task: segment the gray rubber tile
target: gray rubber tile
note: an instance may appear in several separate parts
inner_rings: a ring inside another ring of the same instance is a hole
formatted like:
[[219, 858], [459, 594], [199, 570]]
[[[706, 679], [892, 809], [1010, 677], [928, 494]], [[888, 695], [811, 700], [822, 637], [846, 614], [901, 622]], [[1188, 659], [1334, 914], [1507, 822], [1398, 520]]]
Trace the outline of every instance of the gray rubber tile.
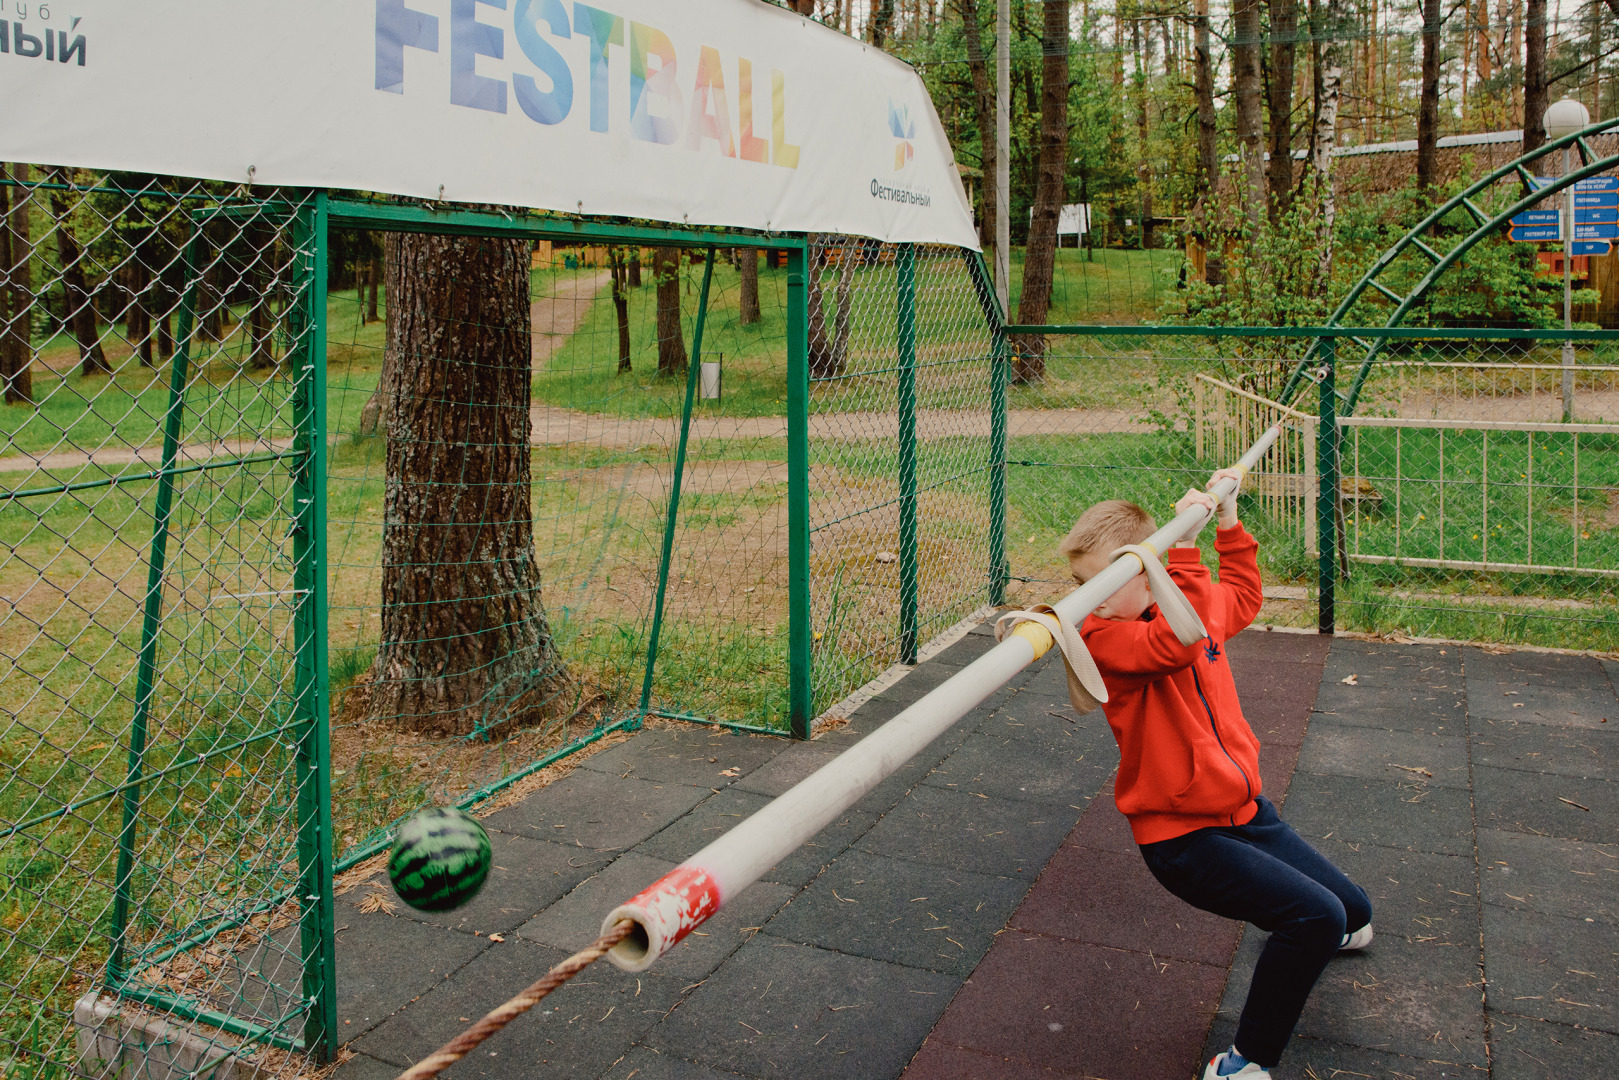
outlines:
[[1347, 843], [1334, 839], [1313, 839], [1313, 846], [1366, 891], [1373, 906], [1374, 947], [1385, 937], [1403, 937], [1418, 943], [1433, 942], [1476, 949], [1478, 941], [1479, 896], [1475, 863], [1471, 855], [1441, 855], [1360, 843]]
[[966, 976], [974, 967], [1028, 890], [1028, 880], [986, 876], [851, 850], [772, 918], [766, 929], [770, 935], [860, 956]]
[[1299, 771], [1294, 774], [1288, 794], [1286, 818], [1309, 842], [1332, 838], [1442, 854], [1471, 855], [1473, 847], [1472, 805], [1467, 791], [1415, 783], [1380, 782], [1353, 777], [1323, 776]]
[[1541, 724], [1512, 721], [1483, 721], [1474, 723], [1472, 734], [1472, 758], [1474, 764], [1569, 776], [1619, 780], [1619, 717], [1600, 730], [1557, 728]]
[[1481, 720], [1513, 721], [1562, 727], [1590, 729], [1605, 732], [1613, 729], [1612, 725], [1619, 722], [1619, 699], [1609, 687], [1589, 688], [1577, 686], [1491, 682], [1486, 683], [1468, 679], [1468, 711], [1475, 725]]
[[492, 865], [481, 891], [464, 906], [449, 912], [420, 912], [405, 904], [389, 888], [386, 873], [379, 873], [335, 900], [353, 911], [370, 895], [380, 892], [394, 904], [393, 915], [474, 934], [510, 931], [567, 893], [610, 861], [612, 853], [598, 853], [580, 848], [497, 831], [491, 833]]
[[845, 748], [817, 741], [793, 745], [737, 782], [734, 787], [739, 790], [777, 797], [834, 759]]
[[1468, 748], [1465, 736], [1458, 730], [1454, 736], [1353, 726], [1321, 724], [1312, 728], [1302, 746], [1296, 768], [1304, 772], [1326, 775], [1354, 776], [1387, 781], [1404, 781], [1420, 776], [1435, 786], [1465, 788], [1469, 785]]
[[628, 740], [592, 755], [581, 762], [579, 767], [610, 775], [711, 788], [725, 787], [793, 745], [789, 740], [769, 736], [740, 733], [718, 728], [670, 727], [640, 732]]
[[1612, 842], [1615, 837], [1615, 822], [1619, 822], [1619, 783], [1478, 766], [1474, 768], [1474, 794], [1479, 826], [1577, 839], [1598, 843]]
[[973, 634], [969, 633], [927, 661], [931, 665], [940, 665], [958, 668], [965, 667], [992, 649], [998, 644], [991, 634]]
[[[733, 789], [727, 789], [707, 799], [691, 812], [637, 847], [634, 851], [678, 863], [685, 860], [772, 801], [769, 797]], [[851, 809], [764, 874], [763, 880], [802, 887], [876, 822], [876, 815]]]
[[1351, 687], [1338, 683], [1323, 682], [1314, 704], [1315, 715], [1311, 721], [1438, 734], [1462, 732], [1466, 720], [1465, 697], [1460, 691], [1415, 692], [1401, 684], [1379, 686], [1369, 685], [1362, 679], [1361, 685]]
[[982, 797], [980, 793], [947, 791], [921, 785], [882, 819], [860, 840], [858, 847], [871, 853], [909, 859], [937, 866], [1005, 877], [1015, 876], [1033, 880], [1077, 821], [1079, 813], [1066, 805], [1043, 804], [993, 797]]
[[1608, 923], [1619, 922], [1619, 844], [1598, 845], [1560, 838], [1486, 829], [1478, 830], [1479, 861], [1483, 869], [1483, 897], [1486, 902], [1509, 908], [1519, 908], [1575, 919], [1593, 918]]
[[1612, 923], [1572, 919], [1486, 904], [1483, 909], [1483, 925], [1487, 1004], [1493, 1010], [1612, 1032], [1619, 1030], [1619, 927]]
[[355, 1053], [351, 1057], [337, 1065], [332, 1075], [347, 1080], [396, 1080], [401, 1071], [400, 1067], [362, 1053]]
[[1350, 673], [1383, 673], [1387, 676], [1399, 676], [1427, 686], [1436, 686], [1450, 683], [1464, 673], [1467, 648], [1455, 645], [1399, 644], [1336, 637], [1331, 641], [1324, 668], [1323, 681], [1339, 679]]
[[335, 937], [337, 957], [337, 1013], [344, 1037], [352, 1037], [374, 1028], [406, 1002], [425, 993], [491, 946], [488, 939], [378, 913], [364, 914], [344, 914]]
[[601, 1080], [684, 1080], [736, 1080], [738, 1073], [723, 1072], [670, 1055], [661, 1054], [649, 1047], [636, 1046], [604, 1073]]
[[929, 662], [916, 666], [896, 682], [877, 695], [874, 700], [912, 703], [924, 696], [959, 673], [960, 667]]
[[760, 934], [641, 1040], [659, 1052], [719, 1069], [765, 1079], [814, 1077], [818, 1080], [859, 1080], [899, 1076], [960, 984], [956, 977], [791, 943]]
[[1491, 1075], [1494, 1080], [1564, 1080], [1619, 1076], [1619, 1037], [1612, 1034], [1490, 1011], [1493, 1055]]
[[1493, 653], [1468, 646], [1464, 651], [1467, 677], [1470, 683], [1475, 680], [1485, 683], [1509, 683], [1522, 685], [1575, 687], [1591, 689], [1613, 689], [1600, 659], [1588, 656], [1524, 651]]
[[[1470, 948], [1380, 935], [1365, 952], [1340, 954], [1327, 968], [1311, 993], [1295, 1034], [1422, 1059], [1442, 1058], [1477, 1066], [1487, 1065], [1483, 1008], [1479, 992], [1479, 957], [1476, 937]], [[1249, 926], [1234, 961], [1219, 1012], [1222, 1019], [1235, 1024], [1246, 998], [1254, 966], [1268, 935]]]
[[[617, 905], [630, 899], [677, 865], [631, 851], [517, 930], [520, 937], [571, 953], [587, 945], [600, 934], [603, 918]], [[694, 981], [706, 976], [772, 916], [791, 896], [794, 890], [778, 883], [755, 883], [725, 905], [721, 911], [657, 962], [657, 972]]]
[[708, 788], [619, 777], [590, 770], [577, 769], [523, 801], [482, 819], [486, 828], [603, 851], [627, 850], [679, 818], [712, 792]]
[[1117, 753], [1110, 737], [1108, 748], [1100, 747], [1082, 734], [1059, 733], [1054, 739], [1041, 740], [991, 736], [975, 732], [921, 781], [925, 784], [950, 790], [980, 791], [992, 796], [1063, 805], [1075, 803], [1099, 790], [1116, 769]]
[[[651, 973], [630, 976], [604, 963], [592, 966], [473, 1051], [468, 1057], [445, 1072], [446, 1077], [551, 1077], [596, 1078], [622, 1056], [628, 1045], [657, 1023], [680, 998], [681, 980]], [[566, 956], [564, 952], [515, 940], [496, 946], [425, 995], [409, 1003], [368, 1036], [354, 1043], [354, 1049], [403, 1068], [431, 1053], [489, 1011], [528, 986]]]

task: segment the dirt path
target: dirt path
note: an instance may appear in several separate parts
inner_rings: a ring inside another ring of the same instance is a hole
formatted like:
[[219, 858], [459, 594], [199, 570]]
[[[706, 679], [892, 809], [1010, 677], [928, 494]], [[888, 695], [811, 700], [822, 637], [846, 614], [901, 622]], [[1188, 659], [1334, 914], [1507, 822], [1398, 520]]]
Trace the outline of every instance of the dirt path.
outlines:
[[532, 336], [532, 358], [537, 363], [547, 360], [567, 339], [584, 319], [597, 295], [610, 280], [609, 271], [599, 271], [593, 275], [580, 274], [557, 280], [555, 294], [534, 300], [531, 306]]

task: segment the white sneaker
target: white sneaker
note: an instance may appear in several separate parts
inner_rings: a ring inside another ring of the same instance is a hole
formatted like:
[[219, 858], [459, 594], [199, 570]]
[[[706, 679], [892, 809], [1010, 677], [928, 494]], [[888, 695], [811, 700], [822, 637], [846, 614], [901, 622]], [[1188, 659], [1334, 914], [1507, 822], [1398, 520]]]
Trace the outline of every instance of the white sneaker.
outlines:
[[1221, 1075], [1219, 1069], [1227, 1057], [1228, 1052], [1222, 1052], [1210, 1060], [1203, 1073], [1202, 1080], [1273, 1080], [1268, 1070], [1251, 1061], [1235, 1072]]
[[1355, 951], [1363, 949], [1373, 941], [1373, 926], [1369, 923], [1352, 934], [1345, 934], [1339, 951]]

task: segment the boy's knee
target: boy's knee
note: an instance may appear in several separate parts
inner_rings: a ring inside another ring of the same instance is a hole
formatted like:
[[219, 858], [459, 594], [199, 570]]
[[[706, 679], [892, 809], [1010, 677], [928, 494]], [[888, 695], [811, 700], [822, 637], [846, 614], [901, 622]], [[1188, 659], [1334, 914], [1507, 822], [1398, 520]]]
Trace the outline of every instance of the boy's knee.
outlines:
[[1373, 914], [1373, 909], [1368, 896], [1362, 889], [1356, 887], [1354, 896], [1343, 898], [1343, 904], [1345, 915], [1345, 932], [1352, 933], [1371, 923]]
[[1320, 949], [1325, 952], [1336, 952], [1346, 931], [1347, 918], [1345, 906], [1338, 898], [1329, 894], [1309, 910], [1301, 913], [1292, 921], [1291, 933], [1294, 938], [1307, 947]]

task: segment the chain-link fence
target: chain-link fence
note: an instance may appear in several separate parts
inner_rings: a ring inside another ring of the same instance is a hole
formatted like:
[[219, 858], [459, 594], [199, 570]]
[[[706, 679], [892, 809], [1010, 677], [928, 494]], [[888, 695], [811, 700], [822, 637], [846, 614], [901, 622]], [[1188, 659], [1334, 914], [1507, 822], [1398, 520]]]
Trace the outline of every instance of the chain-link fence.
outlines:
[[[1008, 540], [1016, 598], [1044, 597], [1065, 572], [1052, 550], [1079, 512], [1101, 498], [1130, 497], [1162, 518], [1178, 495], [1233, 459], [1266, 427], [1280, 423], [1285, 434], [1266, 462], [1247, 479], [1241, 501], [1245, 521], [1260, 539], [1268, 622], [1315, 627], [1323, 616], [1340, 629], [1603, 650], [1619, 649], [1619, 480], [1614, 453], [1619, 441], [1619, 333], [1578, 330], [1568, 351], [1560, 331], [1343, 330], [1326, 352], [1315, 335], [1276, 330], [1113, 328], [1049, 336], [1047, 350], [1009, 390]], [[1323, 432], [1322, 403], [1330, 399], [1334, 422]]]
[[126, 175], [11, 167], [0, 184], [0, 376], [5, 377], [4, 520], [0, 760], [0, 1072], [7, 1076], [208, 1074], [241, 1058], [294, 1075], [337, 1045], [333, 877], [384, 848], [392, 823], [428, 803], [486, 807], [589, 741], [657, 715], [802, 736], [817, 711], [994, 597], [999, 491], [990, 318], [979, 263], [958, 251], [850, 241], [691, 233]]

